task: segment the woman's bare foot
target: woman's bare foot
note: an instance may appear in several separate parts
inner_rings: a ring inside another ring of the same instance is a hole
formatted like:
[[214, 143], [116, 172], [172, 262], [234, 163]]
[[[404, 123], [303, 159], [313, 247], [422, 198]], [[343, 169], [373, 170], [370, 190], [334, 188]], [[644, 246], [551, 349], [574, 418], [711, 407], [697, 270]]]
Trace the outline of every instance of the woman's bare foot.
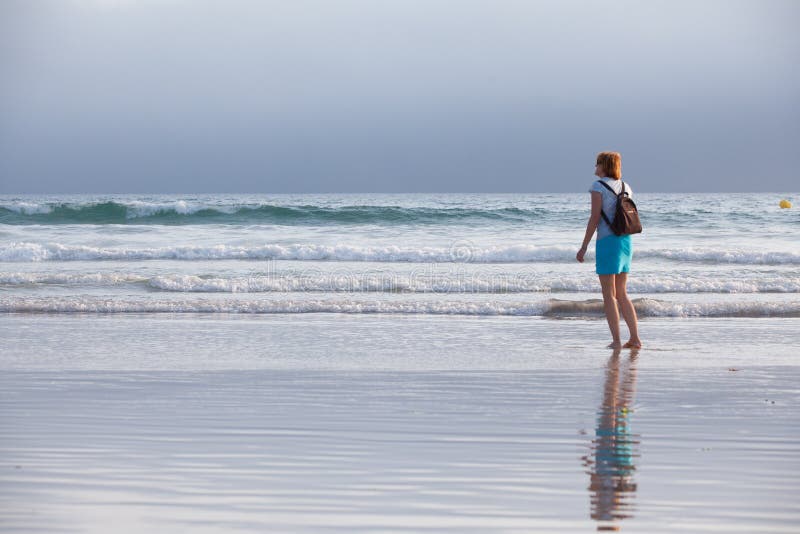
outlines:
[[630, 340], [625, 343], [622, 347], [623, 348], [634, 348], [638, 349], [642, 347], [642, 345], [641, 341], [637, 339], [638, 340]]
[[620, 342], [618, 340], [607, 345], [607, 348], [612, 349], [617, 349], [622, 348], [622, 346]]

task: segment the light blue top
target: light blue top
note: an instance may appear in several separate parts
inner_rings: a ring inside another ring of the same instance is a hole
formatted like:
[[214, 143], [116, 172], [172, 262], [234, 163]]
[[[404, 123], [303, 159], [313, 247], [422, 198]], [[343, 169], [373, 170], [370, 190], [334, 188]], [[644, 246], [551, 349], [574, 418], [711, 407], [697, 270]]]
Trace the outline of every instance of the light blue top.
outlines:
[[[602, 206], [602, 210], [609, 220], [613, 221], [616, 209], [616, 204], [617, 200], [616, 195], [620, 193], [622, 189], [622, 180], [606, 177], [600, 179], [611, 187], [616, 192], [613, 194], [596, 180], [592, 185], [589, 191], [594, 192], [596, 191], [601, 193], [603, 201]], [[614, 235], [609, 226], [601, 216], [597, 230], [597, 240], [610, 235]], [[631, 198], [633, 198], [633, 192], [629, 183], [625, 181], [625, 188]]]

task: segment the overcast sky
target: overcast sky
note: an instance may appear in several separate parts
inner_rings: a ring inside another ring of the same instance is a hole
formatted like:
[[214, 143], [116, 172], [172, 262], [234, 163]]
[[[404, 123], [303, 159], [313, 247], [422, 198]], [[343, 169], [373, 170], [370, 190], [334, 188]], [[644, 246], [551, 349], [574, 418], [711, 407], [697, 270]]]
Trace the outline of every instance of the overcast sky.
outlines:
[[596, 151], [617, 150], [623, 154], [623, 175], [640, 191], [799, 191], [800, 177], [800, 2], [771, 0], [736, 1], [332, 0], [243, 1], [239, 0], [0, 0], [0, 193], [123, 192], [584, 192], [592, 176]]

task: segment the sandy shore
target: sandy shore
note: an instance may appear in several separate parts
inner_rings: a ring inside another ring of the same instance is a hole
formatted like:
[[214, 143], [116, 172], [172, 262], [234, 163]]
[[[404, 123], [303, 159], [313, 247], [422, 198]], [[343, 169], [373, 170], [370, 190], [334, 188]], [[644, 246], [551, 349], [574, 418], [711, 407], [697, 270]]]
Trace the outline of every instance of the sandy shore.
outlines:
[[236, 318], [216, 316], [81, 316], [8, 314], [0, 318], [4, 346], [0, 360], [0, 521], [4, 532], [67, 532], [232, 532], [355, 532], [586, 532], [609, 527], [635, 532], [793, 532], [800, 521], [800, 425], [798, 421], [800, 365], [792, 353], [800, 340], [797, 319], [649, 320], [641, 324], [648, 346], [636, 355], [602, 349], [607, 334], [601, 321], [504, 318], [286, 316]]

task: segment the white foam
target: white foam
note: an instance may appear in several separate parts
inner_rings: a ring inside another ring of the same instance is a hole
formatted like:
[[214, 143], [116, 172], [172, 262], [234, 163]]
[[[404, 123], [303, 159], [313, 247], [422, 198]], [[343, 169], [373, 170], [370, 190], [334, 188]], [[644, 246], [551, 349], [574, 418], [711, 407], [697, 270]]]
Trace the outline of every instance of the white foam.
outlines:
[[[519, 244], [503, 246], [479, 247], [457, 242], [448, 247], [358, 246], [344, 244], [329, 245], [313, 244], [267, 244], [255, 246], [219, 245], [204, 246], [192, 245], [152, 248], [110, 248], [52, 243], [14, 242], [0, 246], [0, 261], [11, 262], [67, 261], [78, 260], [147, 260], [162, 259], [185, 260], [222, 260], [226, 259], [265, 260], [399, 262], [436, 262], [497, 263], [574, 262], [575, 247], [525, 245]], [[646, 249], [635, 252], [635, 258], [652, 258], [678, 261], [744, 264], [800, 264], [800, 253], [784, 251], [752, 251], [733, 249], [714, 250], [708, 249]]]
[[[800, 292], [800, 277], [785, 276], [785, 277], [754, 275], [748, 278], [732, 278], [730, 274], [725, 278], [712, 277], [700, 278], [676, 275], [640, 276], [635, 274], [628, 279], [628, 291], [634, 293], [796, 293]], [[566, 286], [563, 290], [574, 290]], [[575, 284], [575, 290], [580, 291]], [[596, 280], [595, 286], [592, 290], [596, 290]]]
[[226, 300], [204, 299], [162, 300], [141, 299], [135, 300], [109, 299], [81, 296], [68, 297], [42, 298], [28, 297], [0, 298], [0, 312], [82, 312], [105, 313], [238, 313], [258, 314], [293, 313], [358, 313], [490, 315], [541, 315], [546, 307], [546, 303], [513, 303], [425, 301], [362, 301], [346, 299], [292, 300]]
[[[453, 273], [430, 277], [419, 277], [387, 273], [383, 275], [355, 272], [348, 276], [341, 273], [313, 276], [266, 276], [223, 278], [205, 278], [189, 275], [166, 275], [154, 277], [148, 281], [152, 288], [176, 292], [217, 292], [240, 293], [277, 292], [406, 292], [429, 293], [515, 293], [538, 292], [599, 292], [599, 286], [595, 275], [576, 277], [552, 276], [547, 277], [530, 274], [498, 274], [490, 275]], [[632, 278], [627, 286], [631, 293], [761, 293], [766, 292], [787, 293], [800, 292], [800, 278], [753, 280], [732, 280], [647, 277], [642, 279]]]
[[171, 212], [183, 215], [190, 215], [202, 210], [211, 209], [223, 213], [234, 213], [238, 208], [248, 207], [243, 205], [223, 205], [216, 203], [208, 203], [179, 200], [158, 202], [135, 200], [126, 201], [97, 199], [91, 202], [40, 202], [14, 201], [0, 203], [0, 207], [25, 215], [42, 214], [52, 213], [54, 207], [63, 207], [78, 210], [92, 207], [107, 202], [112, 202], [126, 209], [126, 218], [149, 217], [160, 213]]
[[[251, 299], [253, 300], [196, 298], [190, 299], [108, 299], [84, 296], [46, 298], [36, 297], [20, 297], [0, 298], [0, 312], [97, 313], [213, 313], [236, 314], [342, 313], [349, 314], [409, 314], [503, 316], [602, 316], [603, 305], [600, 299], [576, 301], [551, 299], [534, 302], [427, 300], [359, 300], [347, 298], [284, 300]], [[634, 303], [640, 316], [665, 317], [800, 317], [800, 302], [722, 302], [688, 303], [669, 302], [650, 299], [635, 299]]]
[[649, 299], [642, 299], [642, 305], [645, 315], [650, 316], [683, 317], [697, 316], [702, 317], [800, 317], [800, 301], [790, 302], [759, 302], [689, 303], [676, 303], [660, 301]]
[[42, 214], [50, 213], [53, 209], [50, 205], [43, 203], [39, 203], [20, 201], [14, 201], [16, 202], [4, 203], [0, 203], [0, 207], [23, 215]]
[[151, 216], [161, 212], [173, 211], [179, 214], [191, 214], [203, 208], [200, 206], [190, 206], [186, 201], [180, 200], [179, 201], [158, 203], [139, 201], [133, 201], [123, 204], [126, 208], [126, 217], [131, 218]]
[[[599, 292], [598, 280], [593, 274], [577, 275], [522, 273], [443, 272], [435, 274], [412, 275], [390, 272], [377, 273], [354, 270], [350, 273], [338, 271], [329, 273], [297, 274], [275, 274], [263, 276], [214, 277], [185, 274], [168, 274], [149, 277], [138, 274], [119, 272], [77, 273], [55, 272], [0, 272], [0, 285], [9, 286], [38, 285], [89, 285], [110, 286], [132, 283], [146, 283], [152, 289], [173, 292], [200, 293], [336, 292], [485, 293]], [[631, 293], [800, 293], [800, 277], [784, 277], [756, 275], [746, 279], [693, 278], [687, 276], [646, 275], [629, 278], [628, 289]]]
[[702, 248], [685, 248], [683, 249], [660, 249], [635, 251], [633, 256], [659, 258], [681, 261], [744, 264], [800, 264], [800, 253], [784, 251], [757, 251], [741, 249], [723, 249], [725, 250]]
[[21, 262], [91, 260], [145, 260], [162, 259], [185, 260], [220, 260], [224, 259], [328, 261], [415, 262], [470, 262], [481, 263], [551, 261], [565, 260], [576, 252], [570, 247], [520, 245], [480, 248], [456, 244], [450, 247], [424, 247], [416, 248], [392, 246], [364, 247], [343, 244], [333, 245], [306, 244], [246, 246], [222, 245], [204, 246], [183, 246], [152, 248], [108, 248], [50, 243], [14, 242], [0, 247], [0, 261]]
[[161, 213], [173, 212], [183, 215], [190, 215], [203, 210], [212, 210], [222, 213], [230, 214], [234, 213], [239, 209], [250, 206], [232, 204], [226, 205], [215, 203], [207, 203], [178, 200], [166, 202], [154, 202], [131, 200], [120, 204], [126, 207], [126, 217], [130, 219], [142, 217], [149, 217]]
[[142, 282], [149, 280], [145, 277], [131, 274], [119, 273], [36, 273], [14, 272], [0, 272], [0, 285], [6, 285], [11, 286], [41, 284], [76, 285], [88, 284], [101, 285], [114, 285], [123, 283]]
[[167, 291], [182, 292], [215, 292], [238, 293], [279, 292], [386, 292], [439, 293], [504, 293], [549, 291], [548, 285], [531, 280], [526, 280], [522, 277], [504, 276], [485, 277], [454, 274], [450, 276], [444, 275], [436, 277], [417, 277], [390, 273], [380, 274], [354, 272], [350, 275], [339, 272], [327, 275], [305, 276], [269, 276], [222, 278], [204, 278], [188, 275], [171, 275], [157, 276], [149, 280], [150, 287]]
[[[639, 316], [646, 317], [800, 317], [800, 301], [790, 302], [715, 302], [687, 303], [659, 300], [648, 298], [634, 298], [633, 302]], [[545, 315], [560, 316], [603, 315], [603, 301], [599, 299], [593, 299], [578, 301], [550, 299]]]

